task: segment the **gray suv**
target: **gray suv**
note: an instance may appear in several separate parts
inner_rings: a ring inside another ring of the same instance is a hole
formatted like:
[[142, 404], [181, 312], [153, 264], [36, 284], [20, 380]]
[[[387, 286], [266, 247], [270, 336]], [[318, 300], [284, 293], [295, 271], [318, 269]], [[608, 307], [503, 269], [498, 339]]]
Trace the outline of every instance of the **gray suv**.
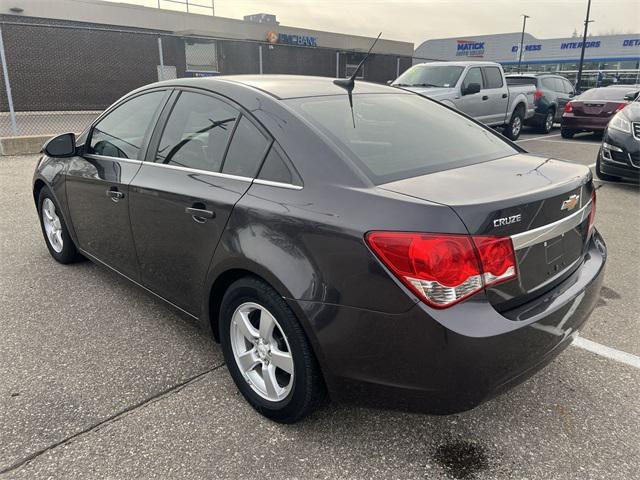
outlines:
[[536, 89], [534, 94], [535, 110], [534, 116], [527, 120], [524, 124], [534, 127], [542, 133], [549, 133], [552, 128], [554, 123], [559, 123], [565, 106], [575, 95], [575, 89], [572, 83], [561, 75], [545, 73], [533, 74], [514, 74], [506, 76], [508, 86], [525, 85], [534, 85]]

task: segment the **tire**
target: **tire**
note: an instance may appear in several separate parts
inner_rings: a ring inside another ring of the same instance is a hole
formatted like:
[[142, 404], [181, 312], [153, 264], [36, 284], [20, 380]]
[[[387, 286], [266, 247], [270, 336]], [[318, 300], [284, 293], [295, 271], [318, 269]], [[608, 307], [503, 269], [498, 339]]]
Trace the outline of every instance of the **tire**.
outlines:
[[561, 137], [567, 139], [572, 139], [576, 132], [574, 130], [565, 128], [561, 128]]
[[[282, 297], [263, 281], [255, 277], [243, 277], [232, 284], [225, 293], [220, 306], [219, 327], [221, 344], [229, 372], [239, 390], [252, 407], [267, 418], [282, 423], [293, 423], [308, 415], [326, 400], [326, 390], [320, 369], [309, 342], [297, 318]], [[266, 325], [274, 325], [269, 335]], [[240, 363], [245, 362], [245, 366], [241, 371]], [[286, 371], [290, 368], [292, 373]]]
[[598, 156], [596, 161], [595, 170], [596, 176], [600, 179], [604, 181], [617, 181], [621, 179], [618, 177], [606, 174], [601, 171], [601, 159], [602, 149], [600, 149], [598, 153]]
[[59, 263], [66, 264], [77, 262], [84, 258], [78, 251], [70, 236], [59, 205], [48, 188], [43, 186], [38, 197], [37, 209], [44, 238], [47, 247], [52, 257]]
[[551, 130], [553, 126], [553, 123], [555, 112], [552, 108], [550, 108], [538, 128], [538, 131], [541, 133], [548, 134]]
[[505, 135], [510, 139], [514, 141], [518, 139], [522, 131], [523, 121], [523, 115], [520, 109], [516, 107], [516, 109], [513, 113], [509, 123], [506, 127], [504, 131]]

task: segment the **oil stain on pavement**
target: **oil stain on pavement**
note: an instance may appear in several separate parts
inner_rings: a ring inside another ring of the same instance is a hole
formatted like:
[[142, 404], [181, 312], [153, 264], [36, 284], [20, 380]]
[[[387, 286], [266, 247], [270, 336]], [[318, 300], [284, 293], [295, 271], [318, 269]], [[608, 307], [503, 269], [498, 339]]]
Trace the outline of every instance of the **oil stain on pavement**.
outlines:
[[455, 479], [470, 479], [475, 478], [476, 473], [487, 469], [489, 465], [485, 447], [475, 442], [465, 441], [452, 441], [447, 443], [439, 445], [436, 449], [434, 456], [435, 460], [449, 472]]

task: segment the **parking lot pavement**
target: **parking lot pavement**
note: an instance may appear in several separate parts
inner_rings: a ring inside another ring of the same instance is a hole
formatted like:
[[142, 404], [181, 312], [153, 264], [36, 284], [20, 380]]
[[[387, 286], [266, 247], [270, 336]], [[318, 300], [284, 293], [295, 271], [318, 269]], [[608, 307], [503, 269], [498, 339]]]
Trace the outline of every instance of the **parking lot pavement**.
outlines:
[[[0, 219], [0, 379], [0, 478], [247, 478], [278, 476], [282, 478], [576, 478], [633, 478], [640, 469], [640, 369], [572, 346], [544, 370], [520, 386], [470, 412], [444, 418], [331, 404], [296, 426], [280, 426], [258, 416], [240, 397], [222, 365], [221, 350], [190, 322], [105, 269], [86, 263], [62, 267], [48, 256], [38, 225], [29, 185], [36, 157], [0, 158], [0, 199], [6, 207]], [[640, 356], [638, 317], [640, 290], [640, 248], [635, 240], [640, 229], [639, 187], [606, 183], [599, 191], [596, 223], [608, 243], [610, 258], [601, 301], [582, 334], [586, 339]], [[546, 138], [527, 133], [518, 142], [529, 151], [591, 165], [595, 161], [598, 139], [561, 140], [556, 129]]]

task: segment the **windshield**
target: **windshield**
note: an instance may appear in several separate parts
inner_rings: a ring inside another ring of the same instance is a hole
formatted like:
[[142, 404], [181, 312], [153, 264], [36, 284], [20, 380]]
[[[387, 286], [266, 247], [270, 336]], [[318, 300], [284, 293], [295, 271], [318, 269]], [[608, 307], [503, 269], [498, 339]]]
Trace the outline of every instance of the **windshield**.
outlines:
[[325, 134], [364, 171], [375, 185], [443, 170], [446, 170], [516, 154], [517, 150], [491, 131], [436, 102], [415, 94], [400, 93], [396, 94], [357, 94], [353, 96], [356, 129], [353, 127], [347, 95], [297, 98], [285, 101], [302, 116]]
[[454, 87], [463, 71], [465, 67], [459, 66], [451, 66], [441, 65], [437, 66], [421, 65], [416, 65], [407, 70], [394, 81], [392, 85], [401, 86], [421, 86], [444, 87]]

